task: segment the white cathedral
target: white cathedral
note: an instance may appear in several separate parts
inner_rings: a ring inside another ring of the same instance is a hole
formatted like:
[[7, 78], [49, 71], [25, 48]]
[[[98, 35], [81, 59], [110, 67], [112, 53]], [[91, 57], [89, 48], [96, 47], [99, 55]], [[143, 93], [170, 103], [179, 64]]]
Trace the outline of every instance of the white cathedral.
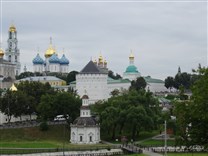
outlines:
[[52, 43], [52, 39], [50, 39], [50, 43], [48, 48], [45, 53], [45, 60], [40, 57], [39, 52], [33, 60], [33, 66], [34, 72], [40, 72], [38, 73], [49, 72], [64, 73], [68, 73], [69, 71], [69, 61], [66, 57], [64, 53], [61, 58], [58, 58], [58, 53], [56, 51], [55, 47], [53, 47]]

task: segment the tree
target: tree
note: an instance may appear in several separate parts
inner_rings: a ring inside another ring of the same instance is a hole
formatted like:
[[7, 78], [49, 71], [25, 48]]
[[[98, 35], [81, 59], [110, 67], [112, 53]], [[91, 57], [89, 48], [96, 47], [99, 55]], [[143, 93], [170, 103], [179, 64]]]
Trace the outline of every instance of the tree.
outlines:
[[130, 89], [133, 89], [138, 91], [142, 89], [145, 89], [147, 84], [144, 78], [142, 77], [141, 77], [137, 78], [137, 79], [132, 81], [131, 84]]
[[68, 85], [69, 83], [76, 80], [76, 76], [78, 73], [78, 71], [71, 71], [67, 76], [66, 80], [67, 82]]
[[66, 118], [69, 114], [70, 117], [70, 119], [69, 123], [73, 121], [79, 114], [79, 109], [81, 105], [81, 100], [77, 97], [76, 97], [71, 94], [67, 92], [58, 92], [57, 94], [53, 95], [46, 94], [41, 97], [41, 101], [38, 107], [38, 111], [43, 121], [44, 120], [50, 120], [54, 118], [55, 116], [60, 115], [64, 115]]
[[16, 77], [17, 80], [22, 79], [28, 77], [34, 76], [35, 74], [31, 72], [24, 72], [19, 75], [17, 76]]
[[175, 109], [174, 111], [176, 115], [177, 121], [177, 127], [179, 127], [178, 132], [180, 141], [188, 146], [199, 145], [201, 145], [208, 149], [208, 135], [207, 131], [208, 127], [208, 114], [207, 116], [208, 108], [207, 106], [208, 102], [208, 68], [202, 68], [198, 70], [198, 75], [199, 73], [200, 77], [194, 84], [191, 89], [192, 91], [192, 95], [191, 100], [187, 101], [177, 102], [175, 105]]
[[165, 81], [165, 86], [168, 90], [169, 88], [171, 92], [171, 90], [174, 86], [174, 78], [170, 76], [166, 78]]
[[116, 72], [116, 76], [113, 71], [109, 70], [108, 72], [108, 76], [113, 79], [118, 80], [116, 79], [121, 79], [122, 77], [117, 73]]

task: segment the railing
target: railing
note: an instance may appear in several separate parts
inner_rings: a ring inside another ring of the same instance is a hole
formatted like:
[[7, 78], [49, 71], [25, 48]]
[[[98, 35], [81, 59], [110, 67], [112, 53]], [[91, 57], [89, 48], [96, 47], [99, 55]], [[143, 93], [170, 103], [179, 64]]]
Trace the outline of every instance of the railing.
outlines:
[[[61, 148], [4, 148], [2, 149], [1, 147], [0, 151], [0, 155], [7, 154], [5, 155], [14, 154], [22, 154], [39, 153], [58, 153], [55, 155], [63, 155], [63, 153], [68, 154], [66, 155], [70, 155], [89, 156], [93, 156], [116, 155], [120, 155], [124, 153], [120, 150], [116, 150], [106, 149], [96, 148], [63, 148], [65, 149]], [[102, 150], [104, 151], [101, 151]]]

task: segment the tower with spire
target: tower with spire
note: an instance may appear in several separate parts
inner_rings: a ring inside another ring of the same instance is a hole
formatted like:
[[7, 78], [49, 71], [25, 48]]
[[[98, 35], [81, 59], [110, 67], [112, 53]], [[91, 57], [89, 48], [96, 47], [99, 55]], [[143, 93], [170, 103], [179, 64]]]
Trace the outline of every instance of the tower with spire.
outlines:
[[126, 70], [123, 74], [123, 79], [129, 79], [130, 81], [135, 80], [139, 77], [141, 76], [141, 75], [137, 68], [134, 64], [134, 55], [132, 51], [131, 52], [129, 56], [129, 65], [126, 69]]
[[17, 65], [16, 66], [15, 73], [15, 75], [19, 75], [21, 71], [20, 57], [20, 53], [18, 48], [18, 44], [17, 35], [16, 27], [12, 24], [9, 29], [8, 34], [9, 36], [7, 41], [8, 45], [5, 53], [6, 57], [6, 61], [7, 60], [13, 64]]

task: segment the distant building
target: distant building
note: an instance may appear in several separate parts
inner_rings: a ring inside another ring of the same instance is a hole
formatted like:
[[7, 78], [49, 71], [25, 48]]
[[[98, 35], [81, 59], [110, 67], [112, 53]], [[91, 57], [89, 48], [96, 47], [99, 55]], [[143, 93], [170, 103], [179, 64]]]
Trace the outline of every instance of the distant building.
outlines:
[[76, 76], [76, 81], [75, 81], [69, 84], [73, 89], [77, 91], [78, 94], [81, 98], [84, 94], [85, 96], [85, 91], [87, 91], [89, 98], [89, 103], [92, 104], [100, 100], [107, 100], [110, 96], [111, 98], [111, 92], [116, 89], [120, 91], [124, 90], [128, 90], [131, 84], [129, 80], [120, 79], [118, 80], [114, 80], [108, 77], [107, 61], [103, 61], [102, 56], [99, 56], [98, 62], [96, 61], [93, 62], [92, 59]]
[[27, 81], [31, 82], [29, 81], [34, 81], [42, 83], [44, 83], [44, 84], [48, 82], [52, 87], [59, 86], [66, 86], [66, 82], [65, 81], [54, 76], [35, 76], [33, 77], [29, 77], [21, 79], [16, 81], [16, 83], [19, 83], [23, 81]]
[[52, 44], [52, 39], [50, 39], [50, 41], [49, 48], [46, 50], [45, 55], [45, 60], [41, 58], [39, 54], [37, 54], [35, 58], [34, 58], [32, 62], [33, 62], [33, 66], [34, 72], [40, 72], [38, 73], [49, 72], [64, 73], [68, 73], [69, 71], [69, 61], [66, 57], [64, 53], [60, 59], [58, 56], [58, 54], [57, 54], [55, 49]]
[[131, 53], [129, 57], [129, 65], [126, 69], [126, 70], [123, 74], [123, 79], [129, 79], [130, 81], [135, 80], [139, 77], [141, 76], [141, 75], [137, 68], [134, 64], [134, 56], [132, 52]]
[[100, 126], [94, 117], [91, 116], [91, 112], [89, 106], [89, 97], [86, 95], [85, 94], [82, 98], [82, 105], [80, 109], [80, 117], [77, 118], [71, 125], [71, 137], [70, 142], [76, 144], [95, 144], [100, 142]]
[[154, 93], [159, 92], [166, 92], [170, 91], [165, 87], [165, 84], [163, 80], [152, 78], [151, 76], [147, 76], [142, 78], [146, 79], [145, 80], [147, 84], [146, 90], [148, 90]]

